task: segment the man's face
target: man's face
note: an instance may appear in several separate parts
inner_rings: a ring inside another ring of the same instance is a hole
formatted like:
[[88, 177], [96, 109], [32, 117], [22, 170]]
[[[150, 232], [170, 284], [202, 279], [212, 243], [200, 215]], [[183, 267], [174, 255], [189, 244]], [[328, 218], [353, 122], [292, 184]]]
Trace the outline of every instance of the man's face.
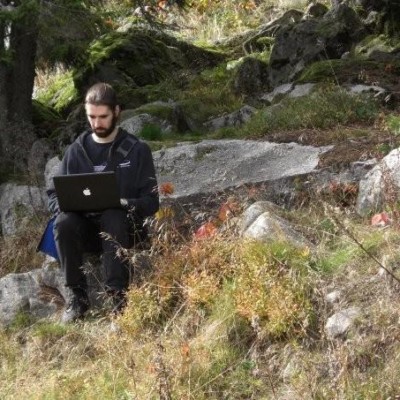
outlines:
[[91, 126], [92, 130], [97, 136], [101, 138], [105, 138], [109, 136], [114, 130], [116, 126], [118, 117], [119, 109], [117, 106], [115, 110], [113, 110], [108, 106], [104, 105], [100, 105], [86, 104], [85, 107], [88, 120]]

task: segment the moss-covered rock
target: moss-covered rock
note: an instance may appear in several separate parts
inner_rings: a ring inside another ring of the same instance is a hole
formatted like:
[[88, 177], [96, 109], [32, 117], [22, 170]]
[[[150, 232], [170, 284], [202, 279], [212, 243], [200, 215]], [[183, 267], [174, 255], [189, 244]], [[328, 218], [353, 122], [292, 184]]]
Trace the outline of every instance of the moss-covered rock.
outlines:
[[300, 76], [296, 81], [297, 83], [314, 82], [332, 82], [336, 84], [346, 84], [362, 83], [371, 84], [371, 82], [379, 81], [381, 86], [389, 88], [397, 84], [400, 71], [400, 60], [394, 60], [389, 64], [385, 61], [378, 61], [353, 58], [349, 59], [325, 60], [316, 62], [306, 67]]
[[198, 71], [208, 66], [212, 66], [224, 58], [221, 54], [196, 47], [187, 43], [181, 42], [174, 38], [158, 31], [133, 29], [127, 32], [112, 32], [104, 35], [90, 46], [86, 63], [75, 71], [74, 78], [75, 85], [80, 93], [84, 93], [87, 88], [97, 81], [105, 81], [111, 83], [118, 91], [121, 103], [126, 106], [132, 106], [132, 99], [137, 107], [139, 92], [134, 89], [148, 85], [153, 85], [177, 75], [181, 71], [187, 70]]

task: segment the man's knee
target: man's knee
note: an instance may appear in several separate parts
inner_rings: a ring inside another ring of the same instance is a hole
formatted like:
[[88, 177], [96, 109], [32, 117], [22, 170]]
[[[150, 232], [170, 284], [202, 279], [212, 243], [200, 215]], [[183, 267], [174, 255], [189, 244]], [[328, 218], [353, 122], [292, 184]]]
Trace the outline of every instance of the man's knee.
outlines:
[[72, 231], [75, 232], [77, 231], [77, 227], [81, 225], [81, 218], [75, 213], [69, 213], [61, 212], [56, 218], [54, 224], [54, 228], [56, 232], [61, 233], [68, 232]]

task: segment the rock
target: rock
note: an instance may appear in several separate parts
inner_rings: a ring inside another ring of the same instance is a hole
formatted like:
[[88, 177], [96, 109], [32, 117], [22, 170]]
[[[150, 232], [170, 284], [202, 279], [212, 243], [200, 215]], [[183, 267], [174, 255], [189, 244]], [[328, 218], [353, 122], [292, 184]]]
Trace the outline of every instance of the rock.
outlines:
[[296, 85], [293, 89], [289, 94], [289, 97], [294, 98], [301, 97], [309, 95], [315, 86], [315, 84], [313, 83], [305, 83], [307, 84], [302, 84]]
[[363, 93], [373, 93], [375, 98], [376, 97], [381, 97], [386, 95], [387, 91], [383, 88], [376, 85], [370, 85], [356, 84], [358, 85], [354, 85], [349, 88], [350, 93], [358, 94]]
[[261, 141], [241, 140], [206, 140], [196, 144], [189, 144], [185, 143], [173, 148], [169, 148], [154, 152], [154, 160], [158, 176], [158, 184], [169, 183], [174, 184], [174, 192], [170, 197], [174, 199], [183, 198], [188, 196], [208, 194], [252, 183], [273, 182], [281, 179], [315, 172], [318, 165], [320, 155], [329, 150], [330, 146], [318, 148], [310, 146], [302, 146], [294, 143], [280, 144]]
[[[171, 132], [172, 128], [166, 121], [162, 121], [158, 118], [149, 114], [140, 114], [124, 120], [120, 124], [121, 127], [130, 133], [138, 136], [142, 136], [141, 135], [145, 127], [154, 126], [158, 127], [160, 129], [159, 134], [163, 133], [161, 132], [167, 133]], [[152, 137], [151, 139], [157, 139]]]
[[[0, 326], [8, 326], [15, 318], [20, 311], [24, 312], [35, 318], [49, 317], [58, 312], [65, 304], [71, 295], [70, 290], [65, 287], [64, 274], [48, 257], [42, 267], [25, 273], [9, 274], [0, 279]], [[105, 273], [104, 268], [98, 256], [94, 255], [86, 255], [83, 267], [87, 278], [89, 291], [88, 292], [90, 303], [92, 308], [102, 307], [105, 297], [104, 281]], [[144, 280], [151, 269], [151, 262], [147, 251], [134, 252], [131, 262], [130, 282], [136, 284]]]
[[142, 114], [148, 114], [158, 119], [158, 122], [163, 130], [168, 132], [171, 131], [182, 133], [196, 130], [193, 121], [188, 117], [179, 103], [170, 99], [167, 101], [157, 101], [145, 104], [135, 109], [129, 109], [121, 111], [120, 120], [122, 123], [127, 119]]
[[50, 158], [54, 155], [55, 151], [54, 147], [51, 144], [48, 139], [43, 138], [34, 142], [30, 150], [28, 157], [28, 168], [30, 176], [34, 178], [38, 185], [44, 185], [43, 176], [46, 164]]
[[[57, 290], [58, 282], [56, 275], [61, 278], [60, 269], [48, 270], [36, 269], [25, 273], [14, 274], [9, 274], [0, 279], [0, 326], [7, 326], [14, 320], [18, 313], [25, 312], [36, 318], [48, 317], [55, 313], [59, 307], [63, 302], [62, 294]], [[53, 290], [48, 290], [47, 283], [50, 283]], [[48, 273], [48, 277], [44, 276]]]
[[276, 36], [281, 30], [286, 28], [289, 25], [291, 25], [300, 21], [304, 14], [300, 11], [294, 9], [290, 9], [278, 18], [263, 25], [254, 33], [249, 35], [243, 43], [243, 47], [247, 54], [257, 51], [264, 51], [264, 46], [261, 39], [264, 38], [271, 38]]
[[317, 3], [311, 2], [306, 9], [305, 13], [304, 18], [318, 18], [323, 16], [327, 13], [328, 9], [326, 5], [316, 2]]
[[[224, 59], [224, 55], [209, 51], [177, 39], [159, 30], [134, 27], [123, 31], [115, 31], [109, 32], [99, 37], [92, 47], [93, 51], [89, 53], [85, 63], [81, 65], [77, 73], [74, 77], [74, 83], [78, 93], [83, 93], [93, 84], [99, 81], [104, 81], [113, 85], [119, 94], [119, 99], [124, 108], [134, 108], [144, 103], [143, 96], [137, 93], [137, 88], [158, 83], [189, 68], [195, 71], [214, 66]], [[101, 49], [100, 53], [97, 49]]]
[[345, 52], [350, 51], [355, 42], [359, 41], [366, 34], [361, 21], [353, 9], [344, 4], [340, 4], [326, 13], [322, 18], [314, 18], [303, 20], [297, 23], [288, 25], [278, 31], [276, 37], [270, 58], [268, 76], [268, 84], [273, 88], [285, 83], [293, 81], [305, 67], [316, 61], [327, 58], [334, 59], [339, 59]]
[[152, 103], [148, 103], [138, 108], [134, 109], [122, 110], [120, 118], [120, 126], [122, 127], [132, 134], [139, 135], [144, 126], [149, 125], [154, 125], [159, 127], [161, 132], [164, 133], [176, 132], [183, 133], [195, 130], [193, 122], [185, 114], [179, 104], [171, 100], [166, 102], [162, 101], [157, 101]]
[[237, 68], [232, 82], [233, 89], [236, 94], [253, 95], [261, 90], [266, 85], [267, 79], [267, 64], [255, 58], [251, 57], [247, 57]]
[[[357, 199], [356, 210], [359, 215], [366, 215], [371, 212], [379, 212], [384, 205], [385, 193], [397, 193], [400, 186], [400, 149], [395, 149], [382, 159], [380, 163], [367, 173], [363, 179], [362, 178], [359, 184], [359, 193]], [[395, 201], [397, 199], [391, 199], [391, 201]]]
[[44, 211], [47, 200], [44, 190], [34, 186], [20, 185], [9, 183], [0, 185], [0, 213], [1, 231], [3, 235], [9, 235], [17, 233], [17, 222], [21, 217], [21, 212], [24, 217], [38, 211]]
[[60, 158], [57, 156], [52, 158], [47, 162], [44, 173], [45, 187], [49, 188], [53, 177], [57, 174], [60, 166], [61, 162]]
[[232, 127], [239, 126], [243, 124], [249, 120], [256, 110], [256, 108], [246, 105], [240, 109], [230, 114], [213, 119], [203, 124], [208, 130], [212, 131], [226, 127]]
[[342, 295], [341, 291], [337, 290], [334, 291], [329, 293], [325, 296], [325, 300], [330, 304], [338, 303]]
[[291, 98], [295, 98], [309, 95], [316, 84], [312, 83], [301, 84], [293, 86], [293, 83], [286, 83], [288, 84], [283, 84], [275, 88], [272, 92], [265, 94], [259, 99], [270, 104], [274, 103], [282, 99], [286, 95]]
[[297, 247], [313, 247], [311, 243], [293, 229], [288, 221], [281, 218], [269, 211], [265, 211], [254, 220], [242, 234], [245, 238], [255, 239], [263, 242], [274, 241], [285, 241], [290, 243]]
[[351, 327], [355, 319], [360, 316], [360, 309], [357, 307], [350, 307], [350, 308], [340, 311], [329, 318], [325, 326], [325, 330], [328, 337], [332, 339], [339, 337], [345, 334]]
[[265, 94], [261, 96], [261, 100], [270, 104], [272, 104], [277, 96], [281, 97], [291, 92], [293, 88], [293, 83], [287, 83], [281, 85], [277, 87], [271, 92]]

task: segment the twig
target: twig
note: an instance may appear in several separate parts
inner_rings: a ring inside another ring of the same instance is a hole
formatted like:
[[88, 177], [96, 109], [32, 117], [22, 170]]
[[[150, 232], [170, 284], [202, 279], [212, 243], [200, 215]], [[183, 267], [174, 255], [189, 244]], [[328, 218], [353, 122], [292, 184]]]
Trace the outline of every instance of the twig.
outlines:
[[383, 269], [394, 279], [398, 282], [400, 283], [400, 278], [399, 278], [391, 271], [386, 267], [372, 254], [366, 249], [363, 245], [355, 236], [336, 216], [332, 215], [332, 219], [338, 224], [348, 236], [351, 239], [357, 244], [360, 249], [364, 252]]

